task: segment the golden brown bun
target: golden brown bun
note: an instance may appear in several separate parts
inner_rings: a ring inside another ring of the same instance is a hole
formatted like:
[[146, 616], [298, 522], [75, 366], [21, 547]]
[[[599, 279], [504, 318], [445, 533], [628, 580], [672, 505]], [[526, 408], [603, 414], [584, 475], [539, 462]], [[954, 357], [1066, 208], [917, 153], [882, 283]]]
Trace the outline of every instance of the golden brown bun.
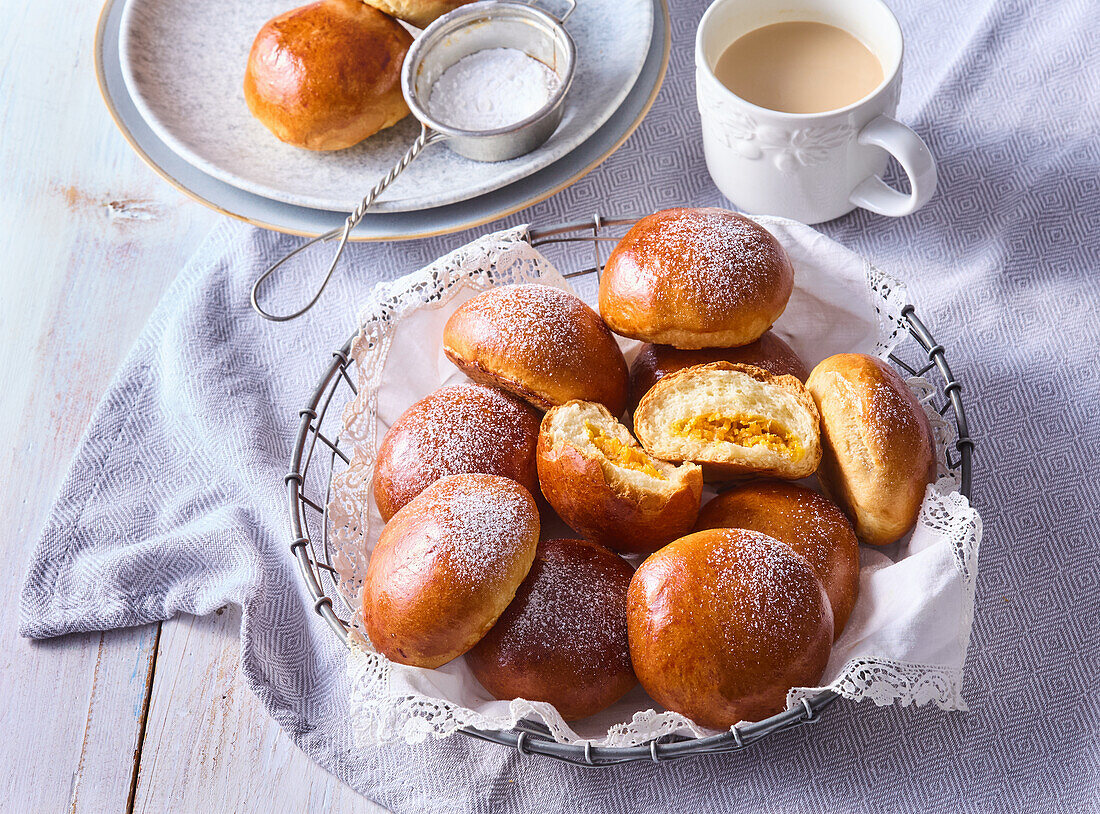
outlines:
[[398, 512], [385, 527], [371, 556], [363, 588], [363, 617], [368, 636], [377, 650], [394, 662], [428, 668], [441, 666], [473, 647], [506, 609], [532, 565], [540, 529], [538, 510], [530, 494], [516, 482], [495, 475], [459, 474], [440, 478]]
[[767, 230], [742, 215], [716, 208], [693, 209], [681, 208], [660, 211], [637, 222], [613, 250], [600, 281], [599, 310], [609, 327], [617, 333], [640, 340], [683, 348], [728, 347], [745, 345], [759, 338], [782, 313], [793, 289], [793, 269], [785, 250]]
[[884, 361], [862, 354], [838, 354], [823, 360], [811, 373], [807, 385], [820, 409], [824, 452], [819, 477], [822, 486], [851, 518], [860, 541], [873, 545], [887, 545], [899, 539], [915, 524], [927, 485], [935, 479], [936, 465], [931, 427], [922, 406], [902, 378]]
[[542, 420], [537, 449], [538, 476], [544, 496], [565, 522], [582, 535], [623, 553], [649, 553], [691, 531], [699, 510], [702, 487], [702, 471], [692, 463], [677, 466], [649, 457], [629, 432], [601, 405], [591, 402], [573, 401], [550, 410]]
[[828, 499], [809, 489], [787, 482], [769, 480], [746, 483], [720, 494], [703, 507], [696, 526], [697, 530], [717, 528], [740, 528], [760, 532], [788, 545], [797, 553], [805, 557], [823, 584], [832, 609], [834, 625], [833, 640], [839, 637], [856, 602], [859, 586], [859, 547], [855, 533], [842, 511]]
[[769, 330], [754, 342], [738, 347], [729, 348], [679, 349], [667, 345], [643, 344], [630, 367], [631, 386], [629, 408], [633, 410], [642, 397], [663, 377], [679, 370], [701, 364], [720, 361], [752, 365], [776, 375], [792, 375], [804, 383], [810, 372], [788, 344]]
[[682, 369], [661, 379], [640, 401], [634, 413], [634, 431], [646, 450], [655, 457], [671, 461], [692, 461], [703, 465], [706, 479], [758, 474], [797, 480], [814, 473], [821, 458], [818, 412], [812, 397], [794, 376], [775, 376], [755, 366], [718, 362]]
[[508, 285], [486, 291], [465, 302], [447, 321], [444, 331], [444, 350], [448, 358], [473, 380], [502, 387], [516, 394], [542, 410], [576, 399], [603, 403], [616, 417], [624, 413], [628, 384], [628, 369], [615, 339], [598, 315], [575, 295], [546, 285]]
[[405, 21], [419, 28], [424, 28], [440, 16], [458, 7], [475, 0], [362, 0], [370, 5], [389, 15]]
[[634, 574], [628, 594], [628, 622], [632, 663], [642, 685], [656, 701], [706, 727], [724, 730], [740, 721], [757, 721], [783, 710], [790, 687], [816, 685], [829, 659], [833, 630], [832, 614], [823, 586], [805, 558], [765, 534], [739, 529], [717, 529], [697, 532], [672, 543], [647, 559]]
[[509, 700], [517, 698], [552, 703], [565, 720], [574, 720], [597, 713], [617, 701], [637, 683], [630, 660], [626, 618], [626, 598], [633, 570], [623, 559], [593, 542], [574, 539], [554, 539], [540, 543], [530, 572], [499, 621], [465, 657], [475, 677], [496, 699]]
[[285, 13], [267, 22], [256, 36], [248, 60], [244, 82], [245, 99], [252, 114], [285, 143], [312, 150], [335, 150], [347, 148], [403, 119], [409, 112], [400, 87], [400, 72], [405, 54], [412, 42], [412, 36], [396, 21], [359, 0], [323, 0]]
[[541, 416], [527, 404], [502, 391], [478, 385], [458, 385], [440, 388], [409, 407], [388, 430], [379, 448], [373, 480], [373, 491], [382, 518], [387, 521], [400, 509], [433, 482], [446, 475], [468, 473], [494, 474], [515, 480], [533, 494], [539, 493], [535, 453]]

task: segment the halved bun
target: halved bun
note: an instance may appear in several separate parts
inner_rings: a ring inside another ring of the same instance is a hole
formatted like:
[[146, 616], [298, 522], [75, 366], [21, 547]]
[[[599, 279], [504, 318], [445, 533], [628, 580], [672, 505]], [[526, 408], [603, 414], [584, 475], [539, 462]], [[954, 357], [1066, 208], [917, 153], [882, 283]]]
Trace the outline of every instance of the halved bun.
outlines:
[[702, 486], [702, 471], [692, 463], [676, 466], [648, 455], [628, 431], [602, 404], [574, 400], [548, 411], [541, 424], [536, 458], [542, 494], [564, 521], [581, 534], [623, 553], [649, 553], [692, 530], [699, 510]]
[[719, 361], [753, 365], [776, 375], [792, 375], [804, 383], [810, 372], [791, 347], [770, 329], [757, 340], [746, 345], [728, 348], [680, 349], [668, 345], [646, 344], [641, 347], [630, 367], [631, 388], [629, 408], [633, 409], [644, 395], [662, 378], [679, 370], [701, 364]]
[[821, 457], [818, 410], [811, 396], [797, 379], [791, 376], [775, 376], [755, 366], [716, 362], [680, 370], [660, 380], [642, 399], [634, 414], [634, 430], [645, 449], [655, 457], [672, 461], [691, 461], [702, 464], [707, 477], [729, 477], [751, 474], [766, 474], [787, 479], [800, 479], [815, 472]]

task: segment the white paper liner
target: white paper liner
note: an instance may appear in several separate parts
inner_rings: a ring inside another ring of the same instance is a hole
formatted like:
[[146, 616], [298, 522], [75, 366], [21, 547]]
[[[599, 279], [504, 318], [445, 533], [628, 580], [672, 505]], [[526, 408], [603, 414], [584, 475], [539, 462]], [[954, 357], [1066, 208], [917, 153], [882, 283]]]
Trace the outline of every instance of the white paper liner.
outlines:
[[[927, 490], [917, 527], [905, 540], [883, 549], [862, 548], [860, 597], [823, 675], [824, 685], [849, 698], [884, 704], [934, 703], [946, 710], [966, 709], [961, 693], [963, 665], [971, 628], [981, 519], [957, 489], [956, 473], [947, 472], [945, 452], [952, 430], [928, 403], [934, 391], [926, 380], [909, 378], [930, 417], [939, 447], [940, 479]], [[481, 237], [415, 273], [377, 287], [360, 313], [361, 330], [351, 352], [356, 364], [358, 396], [345, 407], [341, 438], [353, 464], [333, 478], [329, 510], [331, 539], [342, 592], [357, 608], [362, 574], [383, 525], [370, 490], [376, 447], [386, 430], [408, 406], [439, 387], [465, 378], [442, 354], [442, 329], [449, 315], [474, 294], [494, 285], [533, 281], [571, 290], [549, 261], [526, 242], [526, 226]], [[543, 722], [557, 741], [609, 746], [637, 745], [670, 733], [714, 734], [659, 706], [639, 687], [603, 713], [568, 725], [551, 705], [541, 702], [492, 700], [460, 658], [433, 671], [390, 663], [361, 638], [349, 653], [350, 711], [357, 743], [364, 746], [398, 739], [410, 742], [450, 735], [460, 728], [507, 729], [525, 717]], [[795, 291], [775, 329], [810, 367], [835, 352], [856, 351], [886, 357], [907, 334], [900, 311], [906, 302], [904, 287], [852, 252], [802, 224], [778, 218], [757, 218], [787, 249], [795, 268]], [[793, 688], [788, 695], [789, 705], [822, 688]], [[620, 341], [629, 361], [638, 343]]]

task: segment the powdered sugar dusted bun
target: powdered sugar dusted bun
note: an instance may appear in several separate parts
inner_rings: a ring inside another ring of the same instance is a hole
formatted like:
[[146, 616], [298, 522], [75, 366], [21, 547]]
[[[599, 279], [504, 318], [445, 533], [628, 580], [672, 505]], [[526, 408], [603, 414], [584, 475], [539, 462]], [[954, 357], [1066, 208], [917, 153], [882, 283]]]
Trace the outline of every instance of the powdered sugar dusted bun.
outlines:
[[729, 347], [747, 344], [759, 338], [782, 313], [793, 289], [793, 268], [784, 249], [767, 230], [742, 215], [716, 208], [663, 210], [638, 221], [613, 250], [602, 275], [599, 293], [599, 311], [612, 330], [627, 337], [683, 348]]
[[833, 612], [834, 640], [840, 635], [856, 602], [859, 586], [859, 546], [854, 530], [842, 511], [828, 499], [807, 488], [783, 481], [767, 480], [742, 484], [718, 495], [703, 507], [696, 526], [697, 530], [717, 528], [740, 528], [760, 532], [788, 545], [807, 560], [823, 584]]
[[433, 482], [446, 475], [468, 473], [494, 474], [513, 479], [534, 494], [538, 489], [535, 452], [541, 415], [527, 404], [500, 390], [478, 385], [459, 385], [440, 388], [409, 407], [388, 430], [379, 448], [373, 482], [374, 495], [382, 518], [388, 521], [394, 514]]
[[540, 531], [539, 515], [532, 496], [516, 482], [493, 475], [459, 474], [437, 480], [396, 514], [385, 527], [371, 557], [363, 587], [363, 617], [368, 636], [379, 652], [399, 663], [428, 668], [439, 667], [472, 648], [493, 625], [510, 602], [531, 567]]
[[628, 626], [633, 666], [642, 685], [656, 701], [706, 727], [723, 730], [742, 720], [757, 721], [781, 711], [791, 686], [816, 686], [828, 661], [833, 633], [832, 614], [824, 588], [808, 562], [789, 547], [759, 532], [736, 529], [718, 529], [699, 532], [675, 541], [648, 558], [635, 573], [628, 594]]
[[566, 721], [593, 715], [614, 703], [637, 683], [630, 661], [626, 616], [627, 590], [634, 571], [623, 559], [593, 542], [574, 539], [557, 539], [540, 542], [532, 568], [513, 601], [487, 635], [465, 657], [474, 675], [495, 698], [506, 700], [517, 698], [552, 703]]
[[754, 342], [738, 347], [728, 348], [680, 349], [667, 345], [646, 344], [642, 346], [630, 367], [631, 384], [629, 405], [632, 410], [644, 395], [663, 377], [679, 370], [701, 364], [719, 361], [753, 365], [776, 375], [791, 375], [805, 383], [810, 372], [788, 344], [770, 330]]
[[673, 461], [692, 461], [702, 464], [707, 479], [753, 474], [770, 475], [787, 479], [803, 478], [814, 472], [821, 458], [818, 411], [811, 396], [794, 376], [775, 376], [755, 366], [716, 362], [680, 370], [660, 380], [642, 399], [634, 413], [634, 431], [648, 453], [658, 458]]
[[649, 553], [690, 531], [699, 511], [702, 487], [702, 472], [695, 464], [674, 465], [648, 455], [627, 429], [601, 405], [591, 402], [573, 401], [550, 410], [542, 420], [537, 449], [538, 473], [543, 495], [566, 523], [584, 536], [624, 553]]
[[602, 403], [616, 416], [624, 412], [628, 385], [628, 369], [615, 339], [600, 317], [577, 296], [553, 287], [533, 284], [505, 286], [484, 292], [463, 304], [449, 319], [444, 329], [444, 350], [448, 358], [474, 380], [503, 387], [543, 410], [576, 398]]
[[884, 361], [862, 354], [840, 354], [825, 359], [812, 372], [806, 384], [820, 408], [824, 452], [819, 477], [823, 487], [851, 518], [860, 541], [874, 545], [888, 545], [904, 535], [916, 522], [927, 484], [935, 480], [936, 468], [933, 433], [924, 410], [904, 380]]

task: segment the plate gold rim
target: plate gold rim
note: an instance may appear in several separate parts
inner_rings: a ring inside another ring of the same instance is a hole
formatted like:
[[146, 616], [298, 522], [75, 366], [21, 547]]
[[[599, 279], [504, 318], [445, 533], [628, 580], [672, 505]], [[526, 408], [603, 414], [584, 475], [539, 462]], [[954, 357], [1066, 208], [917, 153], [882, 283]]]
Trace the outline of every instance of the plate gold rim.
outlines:
[[[454, 233], [501, 219], [541, 202], [574, 184], [599, 166], [618, 150], [637, 129], [653, 105], [664, 82], [670, 58], [671, 42], [671, 22], [667, 0], [659, 0], [665, 24], [663, 55], [656, 82], [639, 114], [619, 138], [603, 153], [575, 174], [552, 188], [543, 191], [504, 211], [481, 218], [476, 218], [457, 226], [409, 234], [396, 235], [352, 236], [351, 240], [357, 242], [374, 242], [417, 239]], [[94, 63], [98, 89], [110, 116], [126, 141], [143, 162], [165, 181], [187, 197], [212, 210], [252, 225], [276, 232], [304, 237], [315, 237], [318, 233], [299, 230], [269, 223], [229, 210], [210, 201], [191, 190], [162, 168], [142, 149], [121, 119], [107, 88], [103, 62], [103, 41], [108, 13], [118, 0], [105, 0], [97, 21], [94, 50]]]

